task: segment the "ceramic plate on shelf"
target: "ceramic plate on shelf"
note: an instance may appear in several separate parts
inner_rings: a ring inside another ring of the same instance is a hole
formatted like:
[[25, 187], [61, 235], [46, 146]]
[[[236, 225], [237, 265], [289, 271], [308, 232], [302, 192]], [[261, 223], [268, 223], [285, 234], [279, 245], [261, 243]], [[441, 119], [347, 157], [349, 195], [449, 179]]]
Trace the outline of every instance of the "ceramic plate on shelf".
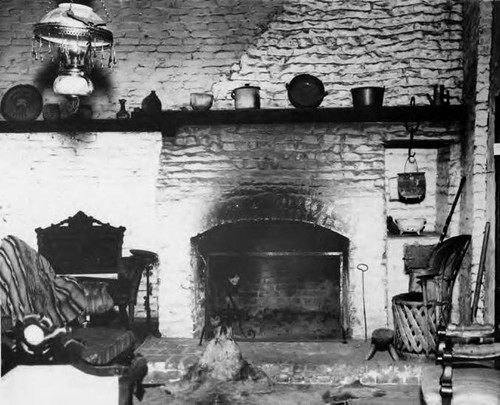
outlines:
[[43, 103], [42, 96], [37, 88], [28, 84], [21, 85], [17, 85], [9, 89], [2, 98], [0, 109], [2, 116], [9, 121], [32, 121], [38, 118], [43, 108]]

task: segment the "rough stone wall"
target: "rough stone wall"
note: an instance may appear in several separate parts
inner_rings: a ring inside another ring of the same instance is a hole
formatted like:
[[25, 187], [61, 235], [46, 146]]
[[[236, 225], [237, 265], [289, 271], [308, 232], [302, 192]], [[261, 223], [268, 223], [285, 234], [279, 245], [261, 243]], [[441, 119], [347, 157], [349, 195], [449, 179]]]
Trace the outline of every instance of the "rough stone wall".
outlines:
[[[390, 169], [396, 170], [392, 152], [387, 157], [383, 145], [384, 140], [404, 136], [404, 125], [377, 124], [313, 125], [291, 125], [187, 127], [174, 139], [165, 139], [162, 153], [158, 187], [158, 211], [160, 227], [164, 232], [160, 249], [163, 272], [161, 277], [160, 294], [161, 331], [170, 336], [186, 334], [194, 324], [185, 314], [191, 312], [194, 319], [199, 319], [198, 307], [202, 299], [195, 294], [196, 273], [190, 239], [220, 223], [249, 219], [285, 219], [303, 221], [323, 226], [345, 235], [350, 241], [349, 264], [348, 309], [350, 316], [350, 327], [354, 336], [363, 336], [361, 273], [355, 269], [359, 263], [367, 263], [371, 270], [366, 275], [366, 285], [379, 285], [378, 291], [367, 290], [368, 325], [371, 329], [392, 323], [390, 304], [393, 293], [407, 291], [407, 280], [403, 280], [402, 268], [388, 267], [386, 261], [386, 220], [387, 210], [385, 173], [387, 159], [392, 159]], [[423, 170], [427, 170], [429, 185], [429, 199], [410, 208], [429, 216], [429, 228], [434, 229], [436, 198], [436, 152], [419, 150]], [[410, 219], [413, 214], [403, 211], [401, 204], [393, 202], [393, 207]], [[397, 283], [392, 280], [402, 275]], [[401, 256], [396, 260], [401, 265]]]
[[[490, 97], [490, 74], [493, 9], [493, 2], [470, 1], [464, 3], [464, 101], [468, 108], [468, 125], [465, 131], [463, 154], [464, 174], [467, 179], [467, 184], [465, 194], [462, 200], [462, 232], [472, 234], [472, 245], [470, 263], [472, 267], [470, 273], [464, 271], [460, 276], [460, 283], [461, 297], [460, 308], [465, 309], [461, 313], [461, 321], [469, 320], [470, 296], [470, 291], [475, 288], [483, 238], [484, 226], [487, 220], [493, 223], [494, 213], [494, 204], [486, 204], [493, 197], [492, 186], [494, 179], [492, 152], [492, 135], [489, 127]], [[483, 289], [486, 294], [486, 298], [491, 305], [494, 286], [491, 275], [485, 277], [488, 282]], [[489, 305], [490, 311], [481, 315], [491, 321], [493, 317], [493, 306]]]
[[[386, 283], [387, 277], [384, 263], [385, 237], [384, 154], [382, 129], [378, 126], [297, 125], [292, 127], [242, 125], [235, 127], [189, 127], [182, 131], [176, 139], [165, 140], [161, 158], [158, 193], [160, 221], [164, 234], [161, 240], [162, 263], [165, 267], [160, 286], [160, 330], [170, 336], [184, 334], [193, 327], [192, 320], [185, 316], [193, 310], [194, 275], [190, 261], [192, 255], [190, 239], [220, 223], [242, 219], [281, 219], [300, 220], [321, 225], [347, 236], [350, 240], [349, 297], [352, 329], [355, 336], [362, 336], [361, 283], [360, 272], [353, 271], [360, 262], [369, 264], [371, 271], [365, 275], [367, 285]], [[379, 292], [367, 295], [368, 321], [371, 329], [386, 324], [388, 315], [385, 295]], [[182, 297], [177, 290], [179, 285], [183, 287]]]
[[[431, 86], [439, 82], [449, 88], [453, 104], [461, 100], [461, 3], [449, 0], [419, 1], [374, 0], [354, 3], [346, 0], [275, 0], [271, 1], [205, 0], [201, 1], [145, 0], [130, 2], [106, 0], [111, 20], [107, 26], [114, 32], [118, 64], [112, 71], [98, 69], [93, 77], [97, 91], [83, 102], [92, 106], [96, 118], [114, 117], [119, 108], [118, 98], [126, 98], [129, 110], [140, 106], [141, 100], [155, 89], [166, 110], [189, 106], [189, 92], [214, 90], [215, 97], [214, 108], [233, 108], [230, 90], [249, 82], [262, 87], [262, 107], [289, 107], [285, 85], [297, 74], [310, 73], [320, 77], [329, 93], [322, 106], [351, 106], [350, 88], [362, 85], [386, 86], [386, 105], [408, 104], [411, 96], [416, 96], [417, 104], [427, 104], [426, 94], [431, 93]], [[55, 101], [50, 90], [55, 74], [54, 68], [48, 62], [31, 61], [31, 28], [52, 6], [43, 2], [32, 4], [26, 0], [5, 0], [0, 11], [0, 66], [1, 88], [6, 89], [19, 83], [35, 83], [44, 93], [45, 101]], [[104, 18], [106, 14], [99, 2], [94, 2], [94, 10]]]
[[[139, 0], [135, 1], [105, 0], [111, 21], [106, 24], [115, 37], [117, 64], [111, 71], [107, 69], [96, 69], [93, 79], [96, 89], [90, 97], [82, 99], [84, 103], [92, 106], [95, 118], [113, 118], [119, 107], [118, 98], [126, 98], [128, 110], [141, 106], [141, 101], [152, 90], [156, 90], [164, 109], [176, 109], [189, 105], [189, 92], [210, 91], [211, 85], [228, 75], [231, 64], [235, 63], [246, 48], [265, 28], [272, 15], [279, 10], [283, 0], [254, 0], [250, 1], [230, 0]], [[64, 98], [54, 96], [51, 90], [56, 73], [55, 68], [45, 56], [45, 62], [33, 61], [31, 55], [31, 41], [33, 24], [39, 21], [45, 13], [56, 7], [56, 2], [31, 2], [27, 0], [3, 0], [0, 14], [0, 92], [20, 83], [34, 83], [44, 94], [45, 100], [63, 102]], [[92, 1], [91, 5], [97, 14], [106, 20], [106, 14], [100, 1]]]
[[233, 65], [229, 80], [216, 84], [214, 90], [219, 106], [231, 107], [230, 90], [246, 83], [261, 86], [263, 107], [290, 107], [285, 86], [297, 74], [306, 73], [313, 74], [322, 80], [328, 93], [321, 106], [352, 106], [350, 89], [359, 86], [386, 86], [384, 104], [389, 105], [408, 105], [411, 97], [415, 96], [417, 104], [428, 104], [426, 94], [430, 93], [433, 85], [439, 83], [449, 88], [452, 103], [460, 103], [462, 78], [461, 69], [461, 3], [445, 0], [428, 2], [416, 1], [367, 1], [363, 2], [319, 0], [305, 1], [289, 1], [284, 4], [283, 12], [277, 15], [268, 28], [245, 53], [237, 64]]

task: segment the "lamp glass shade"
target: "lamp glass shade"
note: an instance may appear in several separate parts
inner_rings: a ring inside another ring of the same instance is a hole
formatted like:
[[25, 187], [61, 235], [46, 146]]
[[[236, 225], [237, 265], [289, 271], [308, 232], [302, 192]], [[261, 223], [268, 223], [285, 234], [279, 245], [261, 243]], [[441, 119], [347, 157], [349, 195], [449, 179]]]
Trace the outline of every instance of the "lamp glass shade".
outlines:
[[89, 7], [85, 5], [72, 3], [61, 3], [57, 8], [47, 13], [38, 23], [34, 25], [33, 33], [35, 38], [52, 44], [56, 44], [71, 49], [77, 48], [82, 50], [86, 50], [90, 42], [94, 48], [105, 49], [112, 47], [113, 43], [113, 33], [105, 28], [105, 22]]
[[56, 94], [66, 95], [71, 96], [87, 96], [91, 94], [94, 90], [94, 86], [91, 80], [78, 69], [73, 69], [61, 72], [55, 80], [53, 84], [53, 89]]

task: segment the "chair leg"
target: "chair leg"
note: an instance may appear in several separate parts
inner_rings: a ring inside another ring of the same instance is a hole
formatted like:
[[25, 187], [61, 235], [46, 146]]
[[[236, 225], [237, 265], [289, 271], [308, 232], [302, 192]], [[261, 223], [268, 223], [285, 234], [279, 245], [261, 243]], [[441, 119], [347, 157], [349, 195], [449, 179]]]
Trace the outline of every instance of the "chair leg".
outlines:
[[134, 322], [135, 308], [135, 304], [133, 303], [129, 303], [128, 306], [128, 325], [129, 329], [133, 324]]
[[453, 369], [451, 365], [444, 365], [441, 376], [439, 381], [440, 385], [440, 394], [442, 398], [442, 403], [446, 405], [451, 403], [451, 399], [453, 395], [452, 379], [453, 377]]
[[119, 309], [120, 321], [122, 325], [128, 328], [129, 326], [129, 316], [128, 316], [126, 308], [126, 304], [119, 304]]
[[365, 359], [366, 360], [370, 360], [374, 355], [377, 350], [375, 345], [373, 344], [372, 344], [369, 352]]
[[391, 357], [394, 361], [399, 361], [399, 357], [397, 353], [393, 344], [391, 343], [388, 348], [389, 353]]

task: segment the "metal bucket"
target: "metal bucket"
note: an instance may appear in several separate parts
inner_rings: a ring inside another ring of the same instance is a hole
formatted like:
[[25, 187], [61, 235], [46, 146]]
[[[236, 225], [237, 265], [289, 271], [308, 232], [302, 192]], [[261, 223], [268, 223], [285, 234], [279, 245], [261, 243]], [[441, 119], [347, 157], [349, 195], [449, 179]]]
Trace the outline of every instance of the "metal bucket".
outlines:
[[[418, 166], [415, 158], [409, 156], [405, 164], [404, 173], [398, 173], [398, 191], [399, 201], [408, 204], [414, 204], [419, 203], [425, 199], [426, 189], [426, 184], [425, 173], [418, 171]], [[407, 172], [406, 167], [408, 162], [416, 164], [417, 172]]]

